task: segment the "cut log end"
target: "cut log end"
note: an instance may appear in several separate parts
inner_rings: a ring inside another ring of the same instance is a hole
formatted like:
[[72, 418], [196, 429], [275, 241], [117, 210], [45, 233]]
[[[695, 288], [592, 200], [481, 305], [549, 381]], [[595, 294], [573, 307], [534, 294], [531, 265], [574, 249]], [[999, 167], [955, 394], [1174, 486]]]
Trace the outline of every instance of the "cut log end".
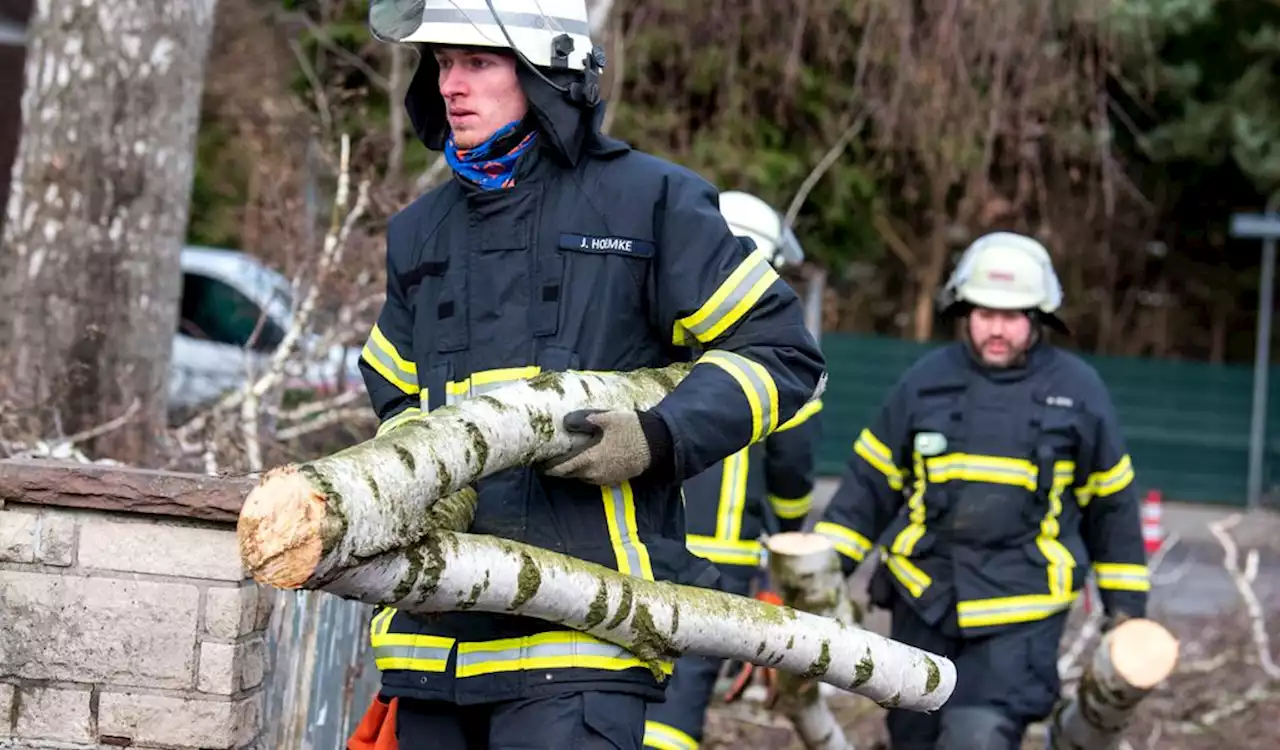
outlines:
[[256, 581], [280, 588], [299, 588], [309, 580], [319, 564], [323, 553], [323, 531], [326, 514], [326, 499], [296, 467], [288, 466], [272, 470], [264, 476], [260, 485], [249, 493], [242, 508], [237, 528], [242, 564]]
[[1180, 644], [1170, 632], [1158, 623], [1148, 619], [1130, 619], [1120, 624], [1111, 632], [1109, 656], [1114, 672], [1127, 684], [1138, 689], [1151, 689], [1163, 682], [1173, 671], [1178, 660]]
[[768, 538], [767, 546], [771, 553], [791, 557], [803, 557], [824, 552], [832, 547], [830, 540], [824, 535], [804, 532], [784, 532], [772, 535]]

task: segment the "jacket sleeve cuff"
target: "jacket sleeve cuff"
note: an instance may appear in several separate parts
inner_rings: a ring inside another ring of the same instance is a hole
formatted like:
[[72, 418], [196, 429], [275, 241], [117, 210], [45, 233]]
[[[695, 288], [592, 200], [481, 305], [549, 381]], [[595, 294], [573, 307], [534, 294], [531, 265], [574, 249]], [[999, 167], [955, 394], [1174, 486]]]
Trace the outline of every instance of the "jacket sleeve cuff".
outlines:
[[653, 411], [637, 411], [640, 426], [650, 453], [650, 465], [639, 477], [644, 481], [660, 484], [672, 484], [676, 482], [675, 455], [672, 434], [664, 419]]

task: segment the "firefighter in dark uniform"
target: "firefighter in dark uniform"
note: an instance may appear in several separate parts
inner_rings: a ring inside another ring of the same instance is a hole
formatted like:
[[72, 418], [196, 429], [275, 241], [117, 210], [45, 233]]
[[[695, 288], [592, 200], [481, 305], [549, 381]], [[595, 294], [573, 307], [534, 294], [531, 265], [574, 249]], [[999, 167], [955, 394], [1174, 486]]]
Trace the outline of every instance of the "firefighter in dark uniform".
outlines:
[[[472, 532], [521, 541], [644, 578], [700, 585], [715, 579], [715, 567], [687, 551], [679, 482], [773, 433], [822, 392], [825, 366], [796, 296], [760, 253], [732, 235], [718, 210], [717, 191], [696, 174], [602, 135], [599, 79], [604, 53], [591, 44], [584, 0], [530, 0], [522, 7], [477, 0], [372, 3], [369, 24], [378, 38], [417, 46], [422, 56], [405, 98], [410, 120], [423, 144], [447, 158], [452, 177], [393, 216], [387, 229], [387, 295], [362, 355], [361, 368], [383, 431], [409, 417], [547, 370], [627, 371], [695, 360], [693, 370], [651, 411], [580, 412], [567, 416], [565, 428], [582, 435], [578, 448], [542, 466], [507, 470], [481, 481]], [[585, 634], [533, 618], [457, 611], [425, 618], [381, 607], [370, 624], [371, 643], [382, 678], [380, 700], [395, 701], [395, 730], [400, 750], [474, 748], [640, 748], [647, 702], [662, 700], [666, 682], [628, 651]]]
[[1091, 365], [1044, 340], [1045, 326], [1066, 332], [1056, 315], [1062, 292], [1046, 249], [1032, 238], [1000, 231], [981, 238], [968, 248], [941, 294], [944, 312], [963, 318], [963, 339], [925, 354], [899, 380], [871, 424], [859, 435], [841, 484], [815, 530], [834, 539], [849, 572], [876, 548], [881, 559], [869, 585], [871, 604], [891, 611], [891, 638], [952, 658], [958, 670], [958, 686], [948, 703], [935, 715], [891, 709], [887, 719], [891, 750], [1012, 750], [1020, 747], [1027, 725], [1048, 717], [1061, 689], [1056, 664], [1066, 617], [1091, 568], [1111, 625], [1126, 617], [1144, 616], [1149, 586], [1133, 469], [1107, 388]]
[[[761, 534], [800, 530], [811, 507], [816, 452], [818, 447], [820, 400], [814, 400], [765, 440], [752, 444], [683, 483], [689, 550], [717, 566], [720, 576], [713, 588], [740, 596], [750, 596], [763, 566]], [[663, 703], [650, 704], [645, 725], [644, 746], [656, 750], [696, 750], [701, 742], [705, 716], [723, 660], [699, 655], [684, 655], [677, 662]], [[750, 238], [777, 269], [802, 262], [804, 255], [798, 241], [777, 212], [758, 197], [738, 191], [728, 191], [720, 195], [720, 209], [734, 235]]]

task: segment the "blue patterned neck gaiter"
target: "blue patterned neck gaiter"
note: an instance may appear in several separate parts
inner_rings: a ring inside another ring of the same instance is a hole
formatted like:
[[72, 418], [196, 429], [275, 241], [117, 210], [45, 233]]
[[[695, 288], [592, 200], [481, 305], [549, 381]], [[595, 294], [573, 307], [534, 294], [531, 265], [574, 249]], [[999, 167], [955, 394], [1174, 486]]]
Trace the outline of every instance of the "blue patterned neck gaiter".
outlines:
[[460, 176], [474, 183], [484, 190], [493, 190], [509, 188], [515, 184], [515, 168], [518, 158], [534, 144], [537, 134], [536, 128], [519, 137], [522, 120], [517, 120], [506, 125], [478, 146], [468, 149], [458, 149], [451, 132], [446, 142], [444, 152], [448, 165]]

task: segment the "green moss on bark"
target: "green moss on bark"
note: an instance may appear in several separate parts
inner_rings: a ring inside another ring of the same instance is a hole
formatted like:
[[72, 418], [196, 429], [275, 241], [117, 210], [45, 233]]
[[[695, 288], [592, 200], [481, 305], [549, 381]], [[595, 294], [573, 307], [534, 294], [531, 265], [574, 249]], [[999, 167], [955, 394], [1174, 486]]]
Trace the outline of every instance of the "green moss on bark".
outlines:
[[349, 523], [343, 508], [343, 498], [333, 485], [318, 468], [310, 464], [298, 465], [298, 471], [324, 496], [325, 510], [324, 524], [321, 531], [322, 553], [326, 555], [339, 545], [347, 533]]
[[394, 444], [393, 449], [404, 468], [411, 474], [416, 472], [416, 462], [411, 452], [399, 444]]
[[490, 447], [485, 437], [477, 426], [473, 423], [468, 421], [464, 423], [465, 428], [470, 444], [474, 449], [478, 468], [482, 470], [485, 466], [490, 453]]
[[868, 654], [859, 660], [855, 668], [855, 677], [853, 681], [850, 685], [851, 689], [856, 688], [866, 683], [874, 676], [875, 664], [868, 651]]
[[608, 614], [608, 587], [603, 581], [598, 586], [596, 595], [588, 610], [584, 623], [587, 629], [591, 629], [602, 623]]
[[800, 676], [807, 679], [819, 677], [825, 675], [830, 665], [830, 650], [828, 641], [824, 640], [821, 642], [820, 654]]
[[625, 623], [630, 614], [634, 595], [630, 583], [624, 580], [622, 587], [622, 594], [618, 609], [614, 616], [606, 626], [607, 629], [613, 630]]
[[509, 610], [515, 611], [535, 596], [541, 584], [541, 575], [537, 564], [528, 553], [521, 551], [521, 567], [518, 574], [518, 586], [516, 595], [509, 606]]

